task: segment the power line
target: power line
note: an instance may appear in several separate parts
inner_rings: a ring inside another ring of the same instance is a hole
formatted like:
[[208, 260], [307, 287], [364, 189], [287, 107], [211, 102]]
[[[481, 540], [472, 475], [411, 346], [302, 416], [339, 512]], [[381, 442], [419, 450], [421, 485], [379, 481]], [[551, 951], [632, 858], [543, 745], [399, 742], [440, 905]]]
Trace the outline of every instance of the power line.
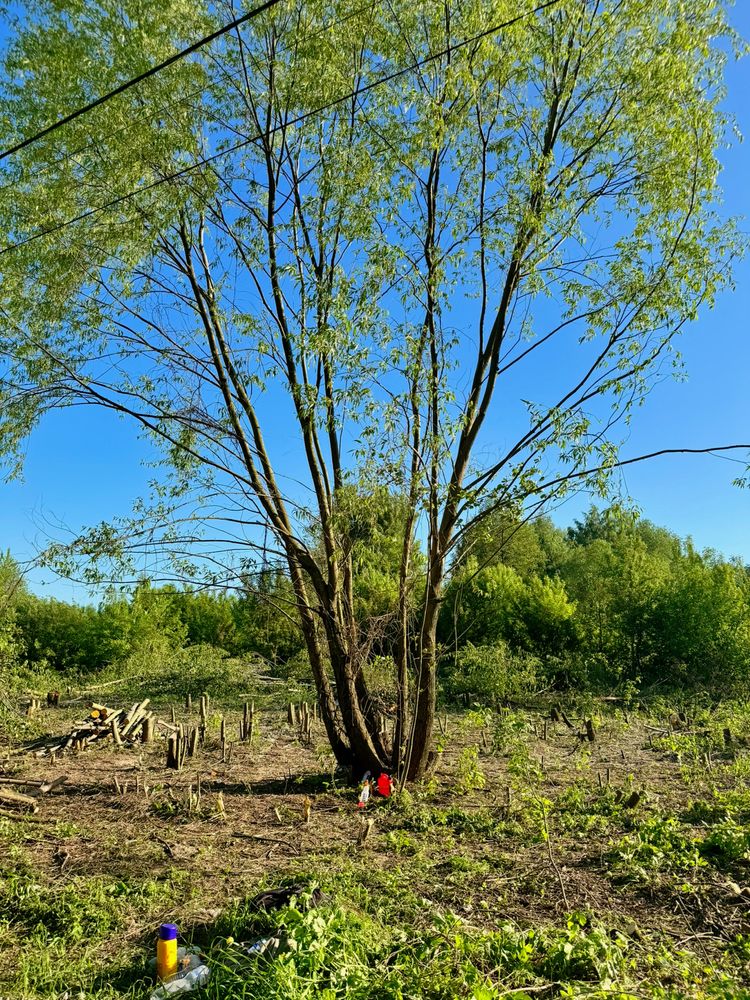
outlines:
[[392, 72], [329, 102], [263, 132], [257, 133], [209, 156], [200, 159], [179, 170], [87, 210], [74, 217], [32, 234], [0, 250], [0, 256], [113, 208], [140, 194], [149, 192], [168, 182], [177, 180], [216, 160], [239, 150], [265, 137], [270, 137], [278, 132], [298, 125], [313, 117], [350, 100], [355, 99], [373, 90], [473, 43], [488, 37], [548, 8], [559, 4], [562, 0], [546, 0], [534, 8], [418, 60], [406, 67]]
[[[179, 99], [153, 111], [149, 111], [121, 126], [108, 134], [107, 139], [130, 131], [141, 122], [147, 122], [166, 114], [188, 103], [205, 92], [205, 87], [202, 86]], [[20, 182], [34, 179], [48, 172], [56, 166], [67, 162], [79, 155], [97, 147], [98, 140], [94, 139], [86, 143], [29, 173], [0, 186], [0, 192], [16, 186]], [[372, 0], [368, 0], [366, 4], [356, 8], [337, 20], [326, 22], [319, 30], [306, 34], [302, 40], [306, 41], [344, 23], [373, 6]], [[8, 154], [13, 151], [9, 149]]]
[[110, 91], [54, 122], [38, 132], [24, 139], [0, 153], [0, 161], [28, 146], [81, 116], [100, 106], [144, 80], [149, 78], [166, 68], [198, 50], [223, 35], [275, 6], [281, 0], [268, 0], [225, 25], [137, 76], [126, 81]]

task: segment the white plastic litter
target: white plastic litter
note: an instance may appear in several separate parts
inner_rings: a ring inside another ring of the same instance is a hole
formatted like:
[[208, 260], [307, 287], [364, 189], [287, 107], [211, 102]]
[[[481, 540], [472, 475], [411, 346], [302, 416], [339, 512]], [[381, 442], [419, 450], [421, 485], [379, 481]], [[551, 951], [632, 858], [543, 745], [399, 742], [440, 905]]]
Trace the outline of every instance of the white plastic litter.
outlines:
[[210, 969], [201, 960], [198, 954], [182, 947], [178, 949], [177, 954], [181, 969], [177, 976], [162, 984], [151, 994], [150, 1000], [164, 1000], [175, 995], [192, 991], [206, 984], [210, 976]]
[[235, 945], [249, 957], [258, 957], [262, 955], [266, 955], [271, 958], [280, 951], [284, 949], [286, 943], [280, 937], [272, 937], [259, 939], [251, 943], [240, 942]]
[[365, 808], [370, 797], [370, 783], [369, 779], [365, 779], [363, 786], [360, 793], [358, 804], [358, 808], [363, 809]]
[[174, 995], [192, 991], [206, 984], [210, 976], [210, 970], [206, 965], [202, 964], [187, 972], [184, 976], [179, 976], [163, 984], [152, 993], [150, 1000], [163, 1000]]

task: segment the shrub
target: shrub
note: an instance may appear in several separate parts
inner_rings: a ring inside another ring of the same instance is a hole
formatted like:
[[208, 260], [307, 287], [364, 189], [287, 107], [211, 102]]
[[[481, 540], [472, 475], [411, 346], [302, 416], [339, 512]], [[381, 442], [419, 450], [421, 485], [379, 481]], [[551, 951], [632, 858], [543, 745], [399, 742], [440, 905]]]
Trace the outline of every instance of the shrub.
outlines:
[[540, 663], [538, 659], [525, 653], [512, 653], [505, 642], [499, 641], [491, 645], [474, 646], [470, 643], [456, 652], [445, 669], [443, 684], [446, 695], [451, 699], [472, 699], [495, 706], [527, 694], [535, 688], [540, 672]]

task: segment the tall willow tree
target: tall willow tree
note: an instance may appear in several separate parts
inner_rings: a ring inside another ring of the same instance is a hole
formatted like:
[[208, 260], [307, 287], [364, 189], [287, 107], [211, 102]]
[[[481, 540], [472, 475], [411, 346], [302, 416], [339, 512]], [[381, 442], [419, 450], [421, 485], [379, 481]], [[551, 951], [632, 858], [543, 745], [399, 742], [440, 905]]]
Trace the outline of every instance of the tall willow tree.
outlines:
[[[673, 339], [725, 283], [737, 238], [716, 216], [718, 149], [730, 125], [719, 109], [725, 53], [737, 45], [718, 0], [394, 0], [357, 6], [356, 1], [284, 0], [264, 15], [1, 162], [0, 227], [2, 389], [0, 431], [10, 470], [32, 428], [52, 409], [83, 405], [115, 410], [162, 447], [165, 462], [154, 491], [128, 521], [102, 524], [77, 539], [64, 554], [91, 574], [107, 559], [124, 569], [144, 545], [161, 547], [178, 577], [247, 584], [259, 558], [282, 560], [292, 585], [288, 613], [299, 620], [336, 758], [360, 769], [391, 766], [410, 779], [429, 767], [436, 689], [436, 629], [446, 573], [461, 533], [498, 507], [544, 503], [581, 484], [604, 491], [617, 460], [618, 430], [660, 374], [674, 363]], [[236, 16], [223, 2], [115, 0], [29, 0], [11, 27], [2, 80], [0, 138], [5, 148]], [[402, 514], [390, 522], [390, 550], [398, 553], [397, 581], [387, 613], [363, 619], [355, 614], [359, 548], [377, 521], [377, 498], [385, 488]], [[382, 630], [391, 634], [398, 705], [394, 730], [384, 729], [362, 669]]]

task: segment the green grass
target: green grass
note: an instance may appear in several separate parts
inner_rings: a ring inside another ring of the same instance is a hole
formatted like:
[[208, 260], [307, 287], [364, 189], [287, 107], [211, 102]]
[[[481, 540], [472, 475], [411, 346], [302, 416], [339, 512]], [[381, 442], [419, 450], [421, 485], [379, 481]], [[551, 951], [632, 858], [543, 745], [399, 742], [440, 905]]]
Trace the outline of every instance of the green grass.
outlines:
[[[146, 957], [151, 950], [155, 926], [169, 915], [175, 905], [190, 897], [191, 889], [185, 873], [175, 870], [161, 880], [77, 876], [63, 882], [42, 878], [21, 847], [10, 847], [0, 869], [0, 949], [8, 958], [0, 972], [0, 987], [14, 997], [55, 997], [74, 986], [100, 1000], [108, 997], [145, 994]], [[135, 923], [148, 928], [134, 942], [131, 935], [123, 936]]]
[[258, 919], [239, 908], [225, 923], [228, 932], [249, 937], [271, 936], [280, 938], [282, 953], [271, 959], [250, 959], [224, 938], [218, 938], [209, 952], [214, 974], [206, 995], [215, 998], [255, 997], [259, 1000], [299, 1000], [315, 996], [331, 1000], [400, 1000], [407, 997], [468, 997], [489, 1000], [507, 995], [508, 988], [522, 992], [525, 985], [536, 991], [546, 983], [560, 981], [585, 984], [587, 994], [595, 997], [597, 985], [608, 991], [608, 983], [627, 972], [628, 942], [623, 936], [591, 922], [585, 914], [573, 914], [562, 926], [537, 932], [506, 925], [491, 933], [475, 930], [453, 915], [426, 915], [417, 934], [364, 910], [355, 910], [336, 900], [321, 909], [307, 909], [304, 896], [297, 906]]

